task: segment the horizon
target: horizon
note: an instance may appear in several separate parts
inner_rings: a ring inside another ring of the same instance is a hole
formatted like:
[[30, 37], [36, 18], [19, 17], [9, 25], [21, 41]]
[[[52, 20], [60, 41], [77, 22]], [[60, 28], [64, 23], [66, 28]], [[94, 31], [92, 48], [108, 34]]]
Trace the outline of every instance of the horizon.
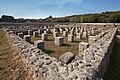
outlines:
[[74, 15], [91, 14], [104, 12], [109, 11], [119, 11], [120, 9], [120, 4], [119, 6], [120, 1], [118, 0], [115, 1], [111, 0], [105, 0], [107, 1], [101, 0], [96, 0], [98, 1], [94, 0], [90, 1], [91, 0], [63, 0], [59, 1], [55, 0], [35, 0], [37, 1], [29, 0], [21, 0], [16, 2], [15, 0], [0, 0], [1, 4], [0, 2], [1, 9], [0, 7], [0, 13], [1, 17], [3, 15], [7, 15], [14, 16], [15, 19], [21, 18], [28, 19], [38, 19], [42, 18], [43, 19], [50, 16], [50, 15], [54, 18], [69, 16]]

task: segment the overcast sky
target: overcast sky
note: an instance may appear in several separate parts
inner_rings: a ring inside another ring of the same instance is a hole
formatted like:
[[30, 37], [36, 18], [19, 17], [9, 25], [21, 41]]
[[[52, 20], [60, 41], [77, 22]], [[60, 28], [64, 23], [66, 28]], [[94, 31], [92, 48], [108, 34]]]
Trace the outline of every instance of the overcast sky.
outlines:
[[120, 10], [120, 0], [0, 0], [0, 16], [4, 14], [9, 15], [11, 15], [15, 17], [16, 18], [36, 18], [36, 19], [48, 17], [50, 15], [52, 15], [54, 17], [59, 17], [72, 15], [85, 14], [90, 13], [94, 13], [108, 11], [116, 11]]

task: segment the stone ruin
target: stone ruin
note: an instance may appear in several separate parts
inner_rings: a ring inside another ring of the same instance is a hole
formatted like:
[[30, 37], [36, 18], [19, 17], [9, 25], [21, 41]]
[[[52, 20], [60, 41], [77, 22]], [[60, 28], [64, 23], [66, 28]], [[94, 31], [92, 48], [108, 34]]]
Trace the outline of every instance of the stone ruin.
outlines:
[[[4, 30], [9, 35], [7, 35], [12, 43], [13, 43], [14, 48], [18, 51], [21, 58], [24, 63], [26, 68], [29, 72], [33, 78], [35, 80], [103, 80], [104, 75], [106, 71], [109, 62], [110, 54], [111, 54], [114, 43], [114, 36], [115, 38], [117, 28], [113, 25], [108, 28], [103, 26], [103, 25], [107, 25], [110, 26], [107, 24], [86, 24], [88, 25], [82, 24], [71, 24], [67, 25], [61, 25], [47, 26], [47, 29], [45, 26], [41, 28], [40, 26], [15, 26], [3, 26]], [[78, 54], [76, 55], [72, 54], [71, 52], [67, 52], [59, 57], [59, 60], [53, 57], [50, 57], [49, 55], [42, 51], [43, 50], [45, 49], [44, 44], [44, 40], [47, 40], [48, 38], [49, 32], [52, 32], [54, 37], [55, 37], [55, 45], [60, 46], [65, 43], [63, 37], [59, 37], [59, 33], [64, 34], [62, 35], [68, 37], [68, 41], [73, 42], [74, 40], [73, 35], [75, 31], [77, 33], [76, 37], [80, 39], [83, 38], [88, 38], [88, 43], [86, 42], [82, 42], [78, 44], [79, 46]], [[35, 40], [34, 45], [29, 43], [31, 43], [31, 35], [38, 36], [38, 34], [43, 36], [42, 40], [36, 41]], [[94, 35], [95, 31], [99, 31], [100, 32], [98, 35]]]

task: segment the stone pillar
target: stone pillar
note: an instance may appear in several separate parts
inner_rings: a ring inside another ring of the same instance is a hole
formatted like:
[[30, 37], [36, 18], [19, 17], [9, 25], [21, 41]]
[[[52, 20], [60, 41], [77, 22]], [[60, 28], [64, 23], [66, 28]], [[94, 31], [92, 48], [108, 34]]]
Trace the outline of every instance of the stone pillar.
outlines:
[[42, 33], [42, 40], [47, 40], [48, 38], [48, 37], [47, 33]]
[[89, 47], [89, 43], [85, 42], [81, 42], [80, 44], [79, 42], [79, 52], [81, 52]]
[[94, 35], [95, 33], [95, 32], [93, 28], [92, 27], [91, 34]]
[[39, 28], [38, 33], [40, 35], [42, 33], [40, 29]]
[[88, 31], [86, 30], [88, 29], [84, 27], [84, 32]]
[[22, 36], [24, 36], [22, 32], [17, 34], [19, 35], [18, 36], [22, 38], [24, 37]]
[[44, 29], [44, 33], [47, 33], [46, 29], [45, 31]]
[[88, 29], [87, 33], [89, 37], [91, 34], [91, 33]]
[[39, 49], [44, 50], [44, 41], [42, 40], [36, 40], [38, 41], [34, 41], [34, 45], [38, 47]]
[[57, 37], [59, 37], [59, 33], [58, 32], [54, 32], [53, 34], [54, 38]]
[[48, 34], [50, 33], [50, 29], [45, 30], [47, 31], [47, 35]]
[[72, 29], [70, 32], [71, 35], [74, 35], [74, 31]]
[[68, 35], [68, 40], [69, 42], [73, 42], [74, 40], [74, 36], [72, 35]]
[[31, 42], [31, 36], [29, 35], [24, 35], [24, 40], [28, 42]]
[[87, 32], [83, 32], [82, 37], [83, 38], [87, 38]]
[[65, 37], [69, 36], [68, 35], [67, 31], [63, 31], [63, 36]]
[[83, 28], [82, 29], [81, 27], [80, 32], [83, 33]]
[[38, 31], [34, 31], [33, 33], [33, 37], [38, 37]]
[[55, 27], [53, 30], [53, 33], [57, 32], [57, 29]]
[[81, 39], [82, 38], [82, 34], [81, 33], [77, 33], [76, 36], [77, 39]]
[[32, 30], [28, 30], [28, 35], [32, 35], [31, 36], [33, 35], [33, 31]]
[[66, 31], [69, 32], [69, 28], [65, 28]]
[[55, 45], [60, 46], [64, 44], [64, 38], [62, 37], [55, 37]]
[[76, 30], [76, 34], [80, 31]]
[[63, 29], [61, 28], [59, 29], [61, 34], [63, 34]]

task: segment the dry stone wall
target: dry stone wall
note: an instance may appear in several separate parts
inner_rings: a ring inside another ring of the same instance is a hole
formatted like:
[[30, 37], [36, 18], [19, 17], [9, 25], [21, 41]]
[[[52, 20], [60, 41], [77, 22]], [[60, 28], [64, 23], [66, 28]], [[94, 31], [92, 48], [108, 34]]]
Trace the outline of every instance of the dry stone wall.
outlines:
[[[62, 62], [58, 60], [53, 57], [51, 57], [43, 52], [43, 51], [37, 48], [37, 46], [35, 46], [27, 42], [23, 39], [14, 34], [13, 31], [9, 31], [12, 29], [5, 29], [5, 30], [8, 34], [9, 39], [10, 39], [17, 51], [19, 51], [21, 57], [25, 65], [26, 69], [28, 69], [28, 71], [30, 71], [31, 76], [36, 80], [102, 80], [103, 77], [106, 71], [108, 64], [111, 52], [112, 52], [112, 48], [114, 43], [114, 39], [116, 32], [116, 28], [111, 28], [107, 30], [106, 30], [98, 35], [97, 35], [90, 39], [94, 42], [92, 44], [88, 43], [89, 45], [90, 46], [86, 47], [81, 51], [79, 53], [72, 62], [68, 64], [62, 63]], [[74, 28], [73, 29], [74, 31]]]

